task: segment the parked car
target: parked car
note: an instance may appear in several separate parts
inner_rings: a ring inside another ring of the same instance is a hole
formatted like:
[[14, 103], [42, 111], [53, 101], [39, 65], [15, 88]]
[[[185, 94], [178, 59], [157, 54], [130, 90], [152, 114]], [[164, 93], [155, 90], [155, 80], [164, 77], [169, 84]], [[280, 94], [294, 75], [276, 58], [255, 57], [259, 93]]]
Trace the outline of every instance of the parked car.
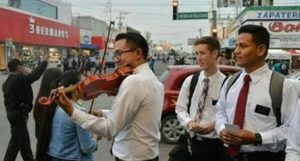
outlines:
[[[180, 135], [184, 134], [184, 129], [180, 124], [178, 120], [175, 111], [176, 103], [179, 93], [181, 87], [183, 82], [188, 76], [197, 72], [200, 71], [200, 67], [197, 65], [178, 65], [174, 66], [169, 66], [165, 72], [160, 76], [159, 80], [164, 84], [165, 92], [165, 96], [164, 100], [162, 116], [161, 135], [162, 139], [168, 143], [177, 143], [177, 141]], [[223, 65], [218, 66], [218, 67], [222, 73], [223, 73], [228, 76], [236, 72], [240, 71], [240, 67], [239, 69], [238, 67]]]

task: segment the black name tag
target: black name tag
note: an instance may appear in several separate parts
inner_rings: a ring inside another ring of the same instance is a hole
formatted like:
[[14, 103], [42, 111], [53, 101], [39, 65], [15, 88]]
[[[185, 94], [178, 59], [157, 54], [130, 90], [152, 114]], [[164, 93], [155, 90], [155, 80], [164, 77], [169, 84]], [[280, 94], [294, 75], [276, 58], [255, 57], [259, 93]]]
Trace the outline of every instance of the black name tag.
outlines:
[[268, 116], [270, 114], [271, 108], [265, 106], [259, 105], [257, 103], [255, 110], [255, 112], [260, 114]]
[[215, 106], [217, 104], [218, 100], [212, 100], [212, 105]]

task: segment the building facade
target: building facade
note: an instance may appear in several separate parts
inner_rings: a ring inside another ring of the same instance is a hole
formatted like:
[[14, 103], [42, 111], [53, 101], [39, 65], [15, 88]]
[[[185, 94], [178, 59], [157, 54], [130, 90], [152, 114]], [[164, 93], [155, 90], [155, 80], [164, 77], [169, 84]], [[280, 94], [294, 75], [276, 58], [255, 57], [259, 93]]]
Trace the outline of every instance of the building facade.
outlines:
[[80, 44], [79, 35], [79, 29], [73, 26], [66, 24], [60, 22], [52, 19], [43, 17], [38, 15], [23, 11], [15, 8], [7, 7], [0, 7], [0, 22], [1, 26], [0, 35], [0, 70], [6, 70], [6, 65], [9, 60], [14, 57], [19, 57], [23, 61], [29, 63], [33, 63], [39, 60], [40, 55], [44, 53], [50, 53], [50, 61], [58, 62], [60, 58], [68, 53], [72, 49], [78, 49]]
[[7, 0], [2, 3], [3, 5], [7, 5], [11, 7], [17, 8], [21, 10], [25, 11], [39, 15], [53, 19], [55, 19], [63, 23], [70, 24], [72, 23], [72, 15], [71, 4], [69, 3], [65, 3], [59, 0]]
[[300, 40], [300, 6], [271, 6], [257, 7], [248, 7], [244, 10], [229, 27], [229, 38], [235, 38], [237, 35], [238, 28], [243, 25], [248, 24], [252, 24], [261, 25], [265, 27], [269, 31], [271, 39], [270, 48], [273, 49], [298, 49]]
[[300, 6], [252, 6], [246, 8], [240, 13], [232, 24], [228, 26], [228, 37], [224, 42], [222, 46], [226, 46], [230, 48], [234, 48], [235, 40], [238, 34], [238, 30], [242, 25], [251, 24], [260, 25], [265, 27], [269, 31], [270, 35], [270, 49], [268, 54], [266, 60], [271, 66], [278, 62], [284, 62], [289, 65], [290, 69], [300, 69], [300, 55], [297, 51], [297, 49], [300, 49], [299, 45], [300, 43]]
[[93, 52], [102, 55], [105, 48], [106, 43], [108, 35], [109, 27], [110, 25], [110, 33], [107, 47], [108, 51], [112, 48], [113, 48], [114, 39], [118, 32], [116, 28], [115, 30], [114, 23], [107, 24], [105, 21], [97, 19], [91, 16], [78, 16], [73, 18], [73, 25], [79, 28], [80, 28], [80, 36], [81, 40], [80, 47], [82, 54], [87, 55], [94, 55]]

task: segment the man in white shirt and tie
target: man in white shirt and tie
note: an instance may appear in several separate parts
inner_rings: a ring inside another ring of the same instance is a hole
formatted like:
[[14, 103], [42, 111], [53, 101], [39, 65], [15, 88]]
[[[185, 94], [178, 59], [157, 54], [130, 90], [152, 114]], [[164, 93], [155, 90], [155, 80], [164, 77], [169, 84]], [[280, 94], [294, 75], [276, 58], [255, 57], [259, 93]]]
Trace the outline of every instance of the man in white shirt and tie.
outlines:
[[179, 95], [176, 106], [177, 117], [180, 122], [189, 133], [192, 138], [191, 142], [192, 157], [192, 161], [219, 161], [223, 160], [224, 148], [222, 141], [218, 137], [217, 133], [214, 129], [215, 121], [215, 116], [216, 110], [215, 105], [219, 97], [220, 90], [226, 76], [220, 72], [217, 66], [217, 58], [220, 52], [220, 45], [218, 40], [212, 37], [203, 37], [196, 40], [194, 44], [194, 52], [201, 70], [194, 92], [191, 98], [190, 107], [190, 112], [187, 111], [188, 107], [189, 99], [190, 87], [192, 76], [187, 77], [182, 86]]
[[[270, 94], [270, 84], [272, 76], [272, 72], [264, 61], [267, 55], [270, 41], [270, 35], [265, 27], [256, 25], [243, 25], [238, 31], [238, 35], [234, 52], [236, 60], [236, 64], [244, 68], [243, 70], [228, 90], [227, 83], [225, 83], [222, 89], [219, 100], [217, 104], [216, 126], [215, 127], [222, 140], [228, 147], [229, 160], [240, 161], [283, 161], [285, 156], [284, 149], [286, 144], [287, 132], [291, 116], [295, 109], [298, 98], [298, 95], [293, 83], [285, 78], [283, 82], [282, 97], [282, 102], [280, 111], [281, 117], [278, 124], [274, 111]], [[226, 123], [239, 125], [241, 130], [233, 133], [224, 127]]]

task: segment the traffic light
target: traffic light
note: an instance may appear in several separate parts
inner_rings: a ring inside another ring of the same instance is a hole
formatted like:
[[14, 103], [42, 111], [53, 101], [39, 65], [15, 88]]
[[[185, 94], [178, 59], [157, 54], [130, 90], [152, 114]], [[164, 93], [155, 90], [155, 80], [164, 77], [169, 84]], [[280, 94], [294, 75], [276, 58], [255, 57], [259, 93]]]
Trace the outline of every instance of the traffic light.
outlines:
[[173, 7], [173, 20], [177, 20], [178, 6], [178, 0], [174, 0], [172, 1]]

